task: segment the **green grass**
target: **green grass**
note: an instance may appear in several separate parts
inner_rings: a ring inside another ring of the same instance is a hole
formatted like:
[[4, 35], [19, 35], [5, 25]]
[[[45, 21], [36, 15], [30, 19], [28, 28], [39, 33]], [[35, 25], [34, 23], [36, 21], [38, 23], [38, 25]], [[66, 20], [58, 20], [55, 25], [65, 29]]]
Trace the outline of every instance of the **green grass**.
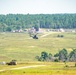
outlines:
[[[0, 65], [0, 70], [4, 70], [5, 68], [7, 71], [0, 72], [0, 75], [20, 75], [18, 74], [23, 75], [76, 75], [76, 67], [74, 67], [75, 63], [76, 62], [67, 62], [66, 65], [67, 63], [68, 67], [64, 67], [67, 66], [64, 64], [66, 63], [59, 62], [38, 62], [35, 58], [35, 56], [40, 55], [40, 54], [42, 51], [46, 51], [46, 52], [54, 54], [58, 52], [60, 50], [64, 48], [66, 48], [68, 51], [69, 52], [73, 49], [71, 48], [76, 48], [76, 33], [55, 33], [51, 32], [51, 34], [47, 36], [42, 38], [41, 36], [45, 34], [48, 34], [46, 33], [42, 34], [38, 34], [39, 39], [37, 40], [33, 39], [30, 37], [29, 36], [27, 33], [0, 33], [0, 62], [3, 61], [8, 62], [14, 59], [17, 60], [18, 64], [19, 65], [14, 66], [2, 65]], [[18, 70], [7, 70], [8, 69], [20, 67], [26, 66], [30, 66], [31, 65], [47, 65], [45, 66], [38, 67], [32, 68], [30, 68]], [[57, 37], [57, 35], [64, 35], [64, 37], [62, 38]]]
[[[33, 39], [30, 37], [29, 36], [27, 33], [0, 33], [0, 61], [10, 61], [14, 59], [18, 61], [19, 62], [24, 62], [37, 61], [35, 58], [35, 56], [40, 55], [40, 54], [42, 51], [46, 51], [46, 52], [54, 54], [58, 52], [60, 50], [64, 48], [66, 48], [68, 51], [69, 52], [73, 49], [71, 48], [76, 48], [76, 33], [53, 33], [51, 31], [51, 34], [47, 36], [42, 38], [41, 36], [44, 34], [39, 34], [38, 37], [39, 35], [39, 39], [37, 40]], [[58, 38], [57, 36], [58, 34], [60, 35], [64, 35], [64, 37], [62, 38]], [[46, 34], [48, 33], [43, 33]]]
[[[56, 62], [58, 63], [54, 62], [38, 62], [34, 63], [22, 64], [20, 64], [14, 67], [24, 66], [25, 64], [26, 66], [31, 65], [41, 65], [41, 64], [46, 66], [37, 67], [33, 68], [29, 68], [17, 70], [9, 70], [1, 72], [0, 71], [0, 75], [9, 75], [7, 74], [12, 75], [20, 75], [18, 74], [23, 75], [76, 75], [76, 67], [74, 67], [74, 62], [69, 62], [67, 63], [69, 67], [65, 67], [65, 64], [61, 62]], [[12, 68], [15, 66], [8, 66], [8, 68]], [[4, 66], [4, 68], [7, 68], [7, 66]]]

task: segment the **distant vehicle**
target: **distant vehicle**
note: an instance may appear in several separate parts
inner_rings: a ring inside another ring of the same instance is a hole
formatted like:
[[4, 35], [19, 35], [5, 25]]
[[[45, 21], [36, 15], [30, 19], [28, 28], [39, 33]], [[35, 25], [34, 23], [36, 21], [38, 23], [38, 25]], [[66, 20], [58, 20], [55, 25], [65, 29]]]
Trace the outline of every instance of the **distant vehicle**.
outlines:
[[7, 63], [7, 65], [17, 65], [17, 64], [16, 60], [12, 60], [11, 62]]

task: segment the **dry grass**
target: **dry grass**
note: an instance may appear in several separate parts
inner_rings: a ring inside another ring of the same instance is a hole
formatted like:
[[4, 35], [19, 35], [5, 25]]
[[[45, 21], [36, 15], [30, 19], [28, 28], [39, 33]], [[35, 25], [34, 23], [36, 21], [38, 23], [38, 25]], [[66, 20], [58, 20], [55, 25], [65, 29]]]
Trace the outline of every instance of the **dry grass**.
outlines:
[[[74, 62], [69, 62], [67, 63], [69, 67], [65, 67], [65, 64], [61, 62], [60, 63], [58, 62], [59, 63], [51, 62], [40, 62], [42, 63], [38, 62], [34, 62], [36, 63], [28, 63], [28, 65], [26, 64], [19, 64], [18, 66], [15, 67], [18, 67], [20, 65], [20, 66], [23, 65], [21, 66], [27, 65], [25, 66], [32, 65], [41, 65], [42, 64], [47, 66], [44, 66], [33, 68], [21, 69], [23, 70], [19, 69], [21, 70], [15, 70], [7, 71], [9, 70], [2, 72], [0, 72], [0, 75], [9, 75], [7, 74], [12, 75], [19, 75], [17, 74], [24, 75], [76, 75], [76, 67], [74, 67], [75, 62], [74, 64]], [[10, 66], [9, 68], [11, 68]]]
[[[39, 39], [37, 40], [33, 39], [30, 37], [29, 36], [27, 33], [0, 33], [0, 61], [11, 61], [13, 59], [17, 60], [19, 62], [24, 62], [29, 61], [27, 62], [33, 61], [37, 61], [35, 58], [35, 56], [40, 55], [40, 54], [42, 51], [46, 51], [46, 52], [54, 54], [56, 53], [63, 48], [66, 48], [68, 51], [69, 52], [73, 49], [71, 48], [76, 48], [76, 35], [75, 33], [53, 33], [47, 36], [42, 38], [41, 36], [45, 34], [41, 34], [37, 35], [39, 36]], [[61, 34], [65, 36], [62, 38], [58, 38], [57, 36], [58, 34], [61, 35]]]

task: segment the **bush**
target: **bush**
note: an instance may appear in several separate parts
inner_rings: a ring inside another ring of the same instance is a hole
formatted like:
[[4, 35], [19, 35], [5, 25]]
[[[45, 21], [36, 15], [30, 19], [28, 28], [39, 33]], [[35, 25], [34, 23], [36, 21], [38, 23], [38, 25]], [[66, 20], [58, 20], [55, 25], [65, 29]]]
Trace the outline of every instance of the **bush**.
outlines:
[[64, 37], [64, 35], [57, 35], [57, 37]]
[[39, 61], [40, 61], [40, 57], [38, 56], [34, 57]]
[[59, 60], [58, 59], [54, 59], [54, 62], [59, 62]]
[[59, 55], [59, 53], [57, 53], [53, 56], [56, 57], [60, 56]]
[[68, 65], [65, 65], [65, 67], [68, 67]]

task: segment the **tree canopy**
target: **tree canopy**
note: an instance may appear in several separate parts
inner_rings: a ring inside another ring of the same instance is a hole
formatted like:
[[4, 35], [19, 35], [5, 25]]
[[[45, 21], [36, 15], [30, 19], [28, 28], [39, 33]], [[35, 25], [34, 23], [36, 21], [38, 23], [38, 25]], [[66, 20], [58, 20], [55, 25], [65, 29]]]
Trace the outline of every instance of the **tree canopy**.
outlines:
[[41, 56], [36, 56], [36, 59], [39, 61], [53, 61], [58, 62], [59, 61], [66, 62], [67, 61], [76, 62], [76, 49], [73, 49], [68, 55], [68, 51], [64, 48], [61, 50], [53, 56], [50, 52], [48, 55], [48, 53], [44, 51], [45, 52], [41, 52]]
[[56, 29], [61, 28], [76, 28], [76, 14], [24, 14], [26, 15], [20, 14], [9, 14], [5, 15], [0, 15], [0, 31], [4, 31], [8, 30], [8, 26], [10, 30], [21, 29], [33, 27], [38, 28], [36, 27], [45, 28], [52, 28]]

